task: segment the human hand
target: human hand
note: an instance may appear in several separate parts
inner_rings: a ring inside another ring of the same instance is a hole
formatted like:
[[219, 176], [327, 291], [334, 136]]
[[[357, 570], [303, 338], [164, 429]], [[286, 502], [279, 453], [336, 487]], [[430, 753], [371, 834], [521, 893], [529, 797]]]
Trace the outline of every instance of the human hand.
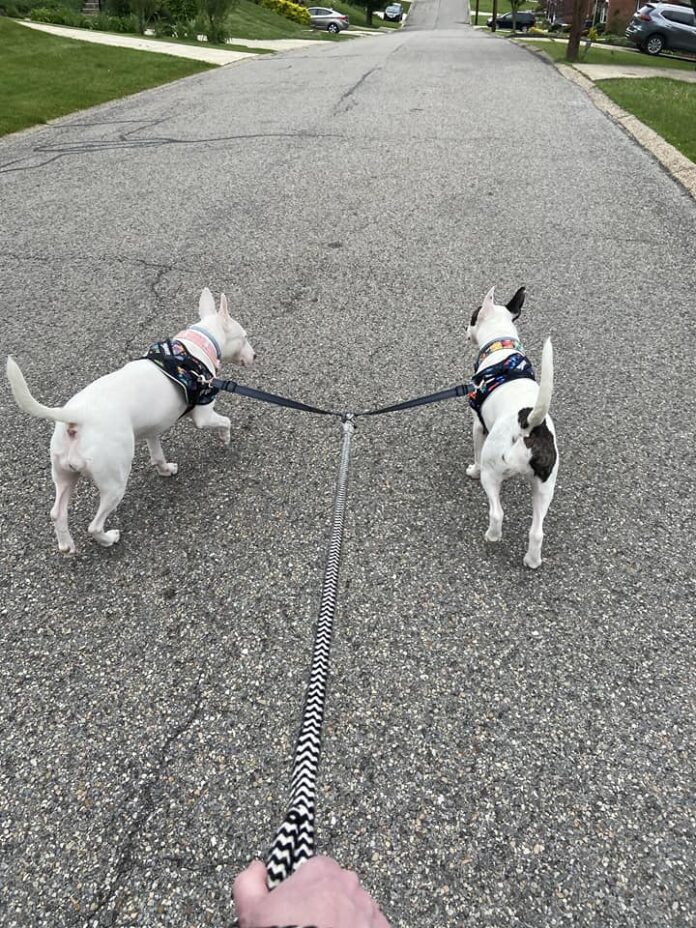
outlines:
[[336, 861], [327, 856], [318, 856], [310, 859], [275, 889], [269, 892], [266, 882], [266, 867], [262, 861], [256, 860], [235, 879], [233, 895], [241, 928], [264, 928], [283, 925], [315, 926], [319, 928], [389, 928], [388, 923], [369, 894], [362, 888], [356, 873], [342, 869]]

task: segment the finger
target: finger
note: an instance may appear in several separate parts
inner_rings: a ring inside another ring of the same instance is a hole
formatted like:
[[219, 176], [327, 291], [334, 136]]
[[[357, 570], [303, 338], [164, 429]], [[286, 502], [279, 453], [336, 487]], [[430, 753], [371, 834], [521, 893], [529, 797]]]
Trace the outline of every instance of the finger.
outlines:
[[247, 869], [236, 877], [233, 887], [233, 896], [235, 905], [240, 915], [244, 914], [250, 907], [262, 900], [269, 894], [266, 882], [267, 877], [265, 864], [259, 860], [254, 860]]

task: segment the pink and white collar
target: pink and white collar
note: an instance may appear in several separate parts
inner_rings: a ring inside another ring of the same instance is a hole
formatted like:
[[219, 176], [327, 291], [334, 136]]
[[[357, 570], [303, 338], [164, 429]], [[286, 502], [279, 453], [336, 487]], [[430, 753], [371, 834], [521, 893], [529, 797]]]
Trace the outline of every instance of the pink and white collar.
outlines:
[[201, 326], [196, 325], [192, 325], [176, 334], [175, 339], [180, 340], [186, 340], [196, 345], [202, 349], [211, 362], [215, 371], [219, 369], [221, 361], [221, 350], [219, 344], [213, 335]]

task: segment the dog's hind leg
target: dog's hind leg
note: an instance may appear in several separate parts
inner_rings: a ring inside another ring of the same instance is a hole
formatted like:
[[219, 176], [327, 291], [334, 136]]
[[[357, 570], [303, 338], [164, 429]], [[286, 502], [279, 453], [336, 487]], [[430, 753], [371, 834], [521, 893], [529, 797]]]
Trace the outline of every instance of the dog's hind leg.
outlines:
[[537, 476], [531, 479], [533, 515], [529, 535], [528, 549], [523, 560], [525, 566], [534, 569], [538, 568], [542, 562], [541, 553], [543, 538], [543, 523], [554, 494], [556, 475], [554, 472], [547, 480], [542, 482]]
[[489, 503], [489, 527], [485, 534], [485, 539], [490, 542], [498, 542], [502, 536], [503, 510], [500, 498], [500, 492], [502, 484], [502, 476], [485, 466], [481, 473], [481, 483], [488, 497]]
[[68, 509], [71, 496], [79, 478], [79, 473], [60, 466], [58, 462], [54, 460], [52, 464], [52, 473], [56, 491], [56, 498], [50, 514], [53, 522], [59, 549], [63, 553], [74, 554], [76, 550], [74, 541], [69, 530], [68, 521]]
[[99, 491], [100, 497], [98, 509], [88, 528], [90, 534], [101, 546], [110, 546], [119, 541], [120, 537], [120, 530], [105, 531], [105, 522], [109, 515], [117, 508], [125, 493], [131, 465], [131, 460], [123, 460], [103, 462], [98, 468], [91, 467], [90, 474]]
[[483, 426], [476, 415], [473, 421], [473, 431], [472, 435], [474, 448], [474, 463], [470, 465], [466, 468], [466, 474], [473, 479], [479, 479], [481, 472], [481, 455], [485, 437]]
[[146, 441], [150, 455], [150, 463], [157, 468], [158, 473], [163, 477], [174, 476], [178, 471], [178, 464], [171, 462], [167, 462], [161, 444], [159, 436], [146, 437]]

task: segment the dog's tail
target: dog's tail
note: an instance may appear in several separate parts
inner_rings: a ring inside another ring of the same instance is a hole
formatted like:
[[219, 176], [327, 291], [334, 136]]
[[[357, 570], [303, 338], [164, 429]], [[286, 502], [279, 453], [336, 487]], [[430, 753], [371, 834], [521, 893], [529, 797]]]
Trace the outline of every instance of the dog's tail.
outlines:
[[81, 424], [82, 420], [81, 416], [66, 412], [63, 407], [48, 407], [38, 402], [32, 395], [24, 377], [19, 367], [10, 355], [8, 355], [6, 369], [7, 375], [14, 398], [21, 409], [34, 416], [60, 422]]
[[542, 423], [549, 412], [553, 388], [553, 352], [551, 340], [549, 337], [543, 345], [539, 391], [536, 402], [527, 419], [527, 426], [530, 430]]

